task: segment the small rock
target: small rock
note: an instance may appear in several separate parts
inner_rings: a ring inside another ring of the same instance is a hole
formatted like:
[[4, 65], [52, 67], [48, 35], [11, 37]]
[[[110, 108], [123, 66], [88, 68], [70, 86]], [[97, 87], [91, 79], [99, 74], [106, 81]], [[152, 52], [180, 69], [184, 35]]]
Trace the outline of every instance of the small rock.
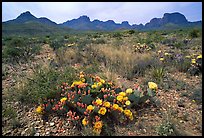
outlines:
[[20, 103], [16, 102], [15, 101], [14, 106], [16, 106]]
[[198, 110], [202, 110], [202, 105], [199, 105], [197, 109]]
[[54, 126], [54, 122], [50, 122], [50, 126]]
[[40, 133], [35, 133], [34, 136], [40, 136]]
[[25, 134], [25, 130], [21, 132], [21, 136], [24, 136]]
[[11, 130], [9, 130], [3, 135], [7, 135], [11, 133]]
[[46, 135], [50, 135], [50, 134], [49, 130], [47, 133], [46, 131]]

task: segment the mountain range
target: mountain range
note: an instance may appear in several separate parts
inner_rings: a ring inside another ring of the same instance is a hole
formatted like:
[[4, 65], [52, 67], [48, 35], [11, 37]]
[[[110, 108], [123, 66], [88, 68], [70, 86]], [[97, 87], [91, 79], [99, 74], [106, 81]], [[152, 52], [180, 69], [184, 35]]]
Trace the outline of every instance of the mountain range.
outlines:
[[103, 21], [98, 20], [98, 19], [92, 21], [91, 22], [89, 17], [85, 15], [79, 17], [79, 18], [66, 21], [66, 22], [59, 24], [56, 23], [45, 17], [42, 17], [38, 18], [33, 15], [28, 11], [22, 13], [15, 19], [3, 22], [2, 25], [2, 33], [6, 33], [6, 34], [18, 32], [19, 33], [24, 33], [24, 32], [37, 34], [40, 33], [46, 33], [66, 32], [72, 30], [92, 30], [97, 31], [95, 30], [104, 31], [112, 31], [122, 29], [144, 30], [148, 30], [169, 29], [174, 29], [182, 27], [201, 27], [202, 25], [202, 21], [191, 22], [187, 20], [185, 16], [182, 14], [178, 12], [170, 13], [165, 13], [162, 18], [154, 18], [144, 25], [142, 24], [136, 25], [138, 24], [129, 25], [128, 21], [124, 21], [120, 24], [121, 23], [115, 23], [113, 20]]

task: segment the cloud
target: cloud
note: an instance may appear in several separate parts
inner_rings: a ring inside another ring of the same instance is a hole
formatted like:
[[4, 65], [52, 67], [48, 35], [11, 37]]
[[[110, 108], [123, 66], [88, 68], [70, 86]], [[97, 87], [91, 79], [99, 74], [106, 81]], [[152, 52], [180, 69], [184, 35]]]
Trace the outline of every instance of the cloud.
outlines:
[[131, 24], [138, 24], [142, 23], [144, 24], [150, 21], [153, 17], [161, 18], [164, 13], [180, 12], [186, 16], [188, 20], [193, 21], [202, 19], [202, 2], [58, 2], [60, 3], [54, 2], [2, 2], [2, 20], [4, 21], [16, 18], [21, 13], [26, 11], [30, 11], [34, 16], [38, 17], [46, 17], [53, 21], [57, 23], [61, 23], [71, 19], [75, 19], [82, 15], [86, 15], [90, 17], [91, 20], [98, 19], [104, 21], [113, 20], [117, 23], [121, 23], [123, 21], [127, 21]]

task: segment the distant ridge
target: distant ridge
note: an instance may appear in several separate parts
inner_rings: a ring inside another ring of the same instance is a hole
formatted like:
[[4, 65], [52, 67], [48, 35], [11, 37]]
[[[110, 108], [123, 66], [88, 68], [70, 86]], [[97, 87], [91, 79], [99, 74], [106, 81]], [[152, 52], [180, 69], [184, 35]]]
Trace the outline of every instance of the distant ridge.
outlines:
[[[144, 25], [142, 24], [136, 25], [138, 24], [129, 25], [128, 21], [124, 21], [120, 24], [121, 23], [116, 23], [112, 20], [105, 21], [101, 21], [97, 19], [96, 19], [92, 21], [91, 22], [89, 17], [85, 15], [83, 15], [76, 19], [69, 20], [63, 23], [59, 24], [56, 23], [45, 17], [42, 17], [38, 18], [33, 15], [28, 11], [22, 13], [15, 19], [3, 22], [2, 24], [3, 28], [2, 32], [5, 33], [12, 33], [10, 32], [20, 31], [14, 26], [17, 26], [22, 29], [26, 28], [28, 32], [29, 28], [29, 24], [31, 28], [32, 27], [34, 26], [36, 27], [29, 29], [35, 32], [35, 28], [40, 32], [38, 27], [42, 27], [41, 30], [49, 33], [51, 30], [51, 28], [58, 32], [59, 31], [69, 31], [70, 29], [79, 30], [87, 30], [112, 31], [122, 29], [146, 30], [153, 30], [168, 29], [184, 27], [201, 27], [202, 25], [202, 21], [190, 22], [188, 21], [184, 15], [178, 12], [170, 13], [164, 13], [163, 17], [161, 18], [154, 18]], [[42, 29], [44, 28], [45, 30]]]

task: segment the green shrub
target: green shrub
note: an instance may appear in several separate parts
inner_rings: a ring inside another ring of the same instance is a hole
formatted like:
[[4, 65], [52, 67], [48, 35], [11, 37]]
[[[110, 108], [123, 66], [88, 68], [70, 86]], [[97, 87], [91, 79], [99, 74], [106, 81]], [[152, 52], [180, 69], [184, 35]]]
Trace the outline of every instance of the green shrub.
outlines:
[[189, 37], [193, 39], [193, 38], [197, 38], [199, 35], [199, 30], [197, 29], [193, 29], [191, 32], [190, 30]]
[[59, 49], [59, 48], [64, 46], [65, 44], [63, 39], [53, 39], [55, 40], [51, 40], [50, 45], [51, 49], [52, 47], [54, 51], [55, 50]]
[[37, 70], [34, 74], [33, 78], [28, 80], [24, 85], [25, 86], [17, 91], [19, 91], [18, 100], [19, 100], [23, 103], [36, 103], [40, 102], [37, 100], [40, 100], [48, 98], [53, 98], [57, 96], [57, 95], [60, 96], [60, 93], [57, 91], [56, 86], [61, 83], [67, 81], [65, 82], [71, 83], [75, 78], [75, 72], [73, 68], [66, 68], [63, 73], [59, 71], [57, 71], [53, 69], [40, 69], [42, 68], [38, 69]]
[[14, 63], [19, 63], [21, 61], [27, 61], [32, 58], [34, 57], [34, 55], [38, 54], [41, 49], [40, 45], [36, 44], [35, 42], [25, 38], [12, 38], [3, 49], [3, 51], [2, 55], [3, 61]]
[[160, 66], [158, 60], [156, 58], [152, 57], [147, 57], [149, 58], [145, 58], [137, 60], [133, 69], [133, 73], [137, 76], [143, 76], [145, 73], [145, 71], [153, 67]]
[[159, 127], [158, 125], [157, 131], [158, 135], [163, 136], [175, 136], [174, 127], [174, 126], [170, 121], [167, 121], [163, 122]]
[[136, 33], [135, 30], [128, 30], [127, 32], [128, 34], [132, 34]]
[[163, 67], [153, 67], [151, 71], [151, 76], [157, 83], [161, 83], [165, 75], [165, 68]]
[[178, 68], [178, 71], [183, 72], [187, 72], [190, 67], [191, 67], [191, 63], [190, 59], [183, 58], [179, 60], [175, 60], [173, 64], [174, 65], [177, 70]]

